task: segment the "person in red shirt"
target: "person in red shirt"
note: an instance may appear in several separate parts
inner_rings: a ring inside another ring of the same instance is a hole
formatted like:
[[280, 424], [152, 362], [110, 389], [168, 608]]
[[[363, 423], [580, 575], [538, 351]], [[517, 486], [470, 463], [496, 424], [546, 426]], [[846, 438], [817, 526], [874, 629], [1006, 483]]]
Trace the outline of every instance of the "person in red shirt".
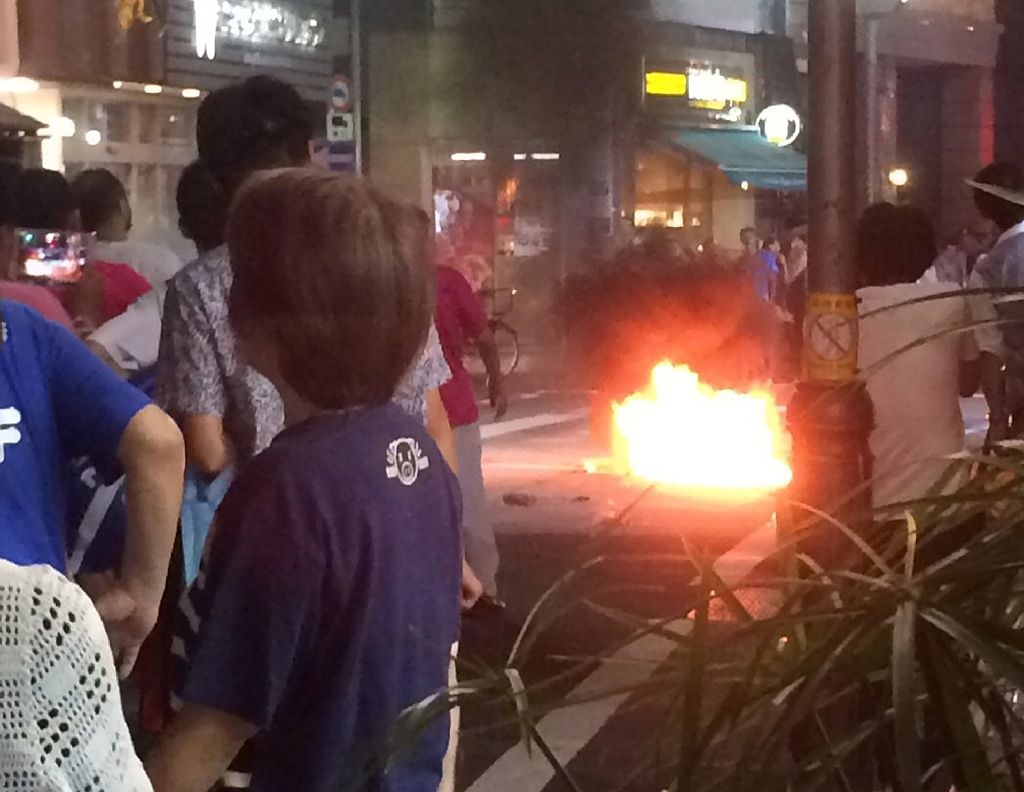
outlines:
[[474, 342], [488, 371], [488, 395], [497, 420], [507, 413], [508, 402], [503, 387], [498, 349], [481, 301], [463, 275], [449, 265], [438, 266], [437, 281], [437, 304], [435, 320], [444, 356], [452, 373], [451, 379], [439, 390], [455, 435], [458, 464], [458, 477], [463, 496], [463, 538], [466, 560], [481, 581], [485, 593], [474, 610], [499, 611], [505, 608], [498, 596], [497, 579], [499, 559], [493, 527], [488, 516], [482, 465], [482, 445], [478, 409], [471, 379], [464, 365], [463, 359], [467, 343]]

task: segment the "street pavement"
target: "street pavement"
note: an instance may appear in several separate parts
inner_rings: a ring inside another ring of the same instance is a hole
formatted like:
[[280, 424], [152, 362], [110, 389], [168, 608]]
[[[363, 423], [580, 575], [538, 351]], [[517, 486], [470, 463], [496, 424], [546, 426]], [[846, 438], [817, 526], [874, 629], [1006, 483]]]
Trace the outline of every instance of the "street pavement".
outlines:
[[[770, 503], [737, 509], [678, 500], [608, 474], [587, 474], [582, 462], [600, 455], [589, 437], [588, 391], [558, 381], [557, 374], [530, 372], [510, 379], [512, 406], [503, 421], [492, 422], [483, 403], [484, 466], [491, 512], [503, 560], [499, 584], [509, 607], [503, 616], [465, 620], [462, 639], [461, 676], [469, 679], [488, 674], [503, 674], [510, 652], [533, 607], [554, 584], [576, 569], [563, 594], [541, 612], [559, 612], [525, 656], [514, 663], [539, 721], [536, 729], [582, 789], [648, 792], [665, 787], [664, 769], [672, 766], [674, 755], [663, 756], [660, 768], [638, 765], [641, 749], [667, 726], [668, 699], [620, 691], [645, 682], [671, 657], [673, 642], [655, 634], [630, 643], [633, 630], [607, 614], [607, 609], [625, 612], [640, 620], [666, 620], [667, 629], [685, 633], [694, 571], [684, 557], [683, 537], [716, 559], [716, 570], [732, 583], [742, 581], [775, 545]], [[463, 710], [457, 787], [460, 792], [564, 792], [567, 788], [539, 751], [525, 749], [511, 706], [470, 706]], [[979, 447], [985, 432], [984, 402], [975, 398], [964, 402], [970, 444]], [[618, 692], [569, 707], [557, 706], [567, 699], [578, 700], [608, 691]]]
[[[536, 377], [512, 378], [512, 406], [504, 421], [483, 423], [484, 461], [490, 508], [502, 556], [500, 587], [509, 609], [503, 616], [465, 621], [461, 654], [463, 678], [502, 672], [519, 631], [533, 607], [553, 584], [572, 570], [579, 570], [563, 600], [573, 604], [543, 631], [527, 657], [516, 664], [539, 717], [538, 731], [583, 788], [650, 792], [658, 773], [636, 771], [637, 748], [649, 739], [654, 721], [665, 718], [664, 707], [622, 693], [568, 708], [557, 708], [559, 702], [643, 683], [671, 655], [672, 641], [652, 635], [630, 644], [631, 629], [588, 604], [624, 611], [641, 620], [669, 620], [667, 629], [685, 632], [693, 570], [684, 559], [683, 536], [719, 559], [719, 566], [729, 577], [740, 578], [770, 549], [775, 533], [766, 525], [771, 509], [763, 504], [730, 511], [647, 492], [645, 487], [608, 474], [587, 474], [582, 462], [600, 455], [589, 434], [589, 392]], [[457, 789], [473, 792], [539, 792], [564, 788], [540, 752], [526, 752], [511, 707], [470, 707], [464, 710]]]

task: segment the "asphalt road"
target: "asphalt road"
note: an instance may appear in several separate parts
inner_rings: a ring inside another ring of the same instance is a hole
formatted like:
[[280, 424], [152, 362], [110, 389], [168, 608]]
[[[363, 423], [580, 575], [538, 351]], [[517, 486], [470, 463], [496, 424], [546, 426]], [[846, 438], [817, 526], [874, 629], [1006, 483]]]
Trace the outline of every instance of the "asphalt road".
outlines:
[[[590, 439], [587, 391], [544, 386], [544, 377], [525, 376], [513, 382], [512, 407], [504, 421], [484, 424], [484, 461], [491, 515], [496, 527], [503, 562], [498, 582], [509, 609], [503, 617], [466, 620], [461, 655], [463, 677], [504, 673], [511, 649], [531, 610], [559, 580], [565, 585], [540, 612], [554, 616], [527, 653], [512, 664], [523, 680], [539, 722], [538, 731], [583, 789], [647, 792], [665, 786], [657, 769], [638, 767], [638, 750], [667, 716], [663, 703], [649, 697], [620, 694], [562, 709], [564, 700], [641, 684], [670, 657], [672, 642], [654, 635], [629, 645], [633, 630], [605, 609], [641, 620], [670, 620], [671, 629], [686, 630], [694, 572], [684, 557], [683, 536], [713, 555], [729, 576], [742, 577], [771, 545], [774, 534], [765, 524], [771, 512], [763, 503], [740, 511], [684, 502], [675, 497], [646, 493], [646, 487], [609, 474], [586, 474], [582, 462], [599, 454]], [[474, 792], [549, 792], [566, 789], [541, 753], [525, 751], [511, 706], [480, 706], [464, 709], [457, 788]]]
[[[503, 560], [498, 583], [509, 608], [502, 617], [465, 621], [462, 643], [462, 678], [504, 674], [508, 665], [521, 675], [541, 735], [582, 790], [645, 792], [663, 789], [675, 758], [671, 749], [648, 767], [639, 758], [659, 733], [679, 727], [668, 719], [667, 695], [617, 693], [566, 708], [565, 702], [642, 684], [670, 659], [674, 644], [655, 635], [628, 644], [634, 629], [621, 623], [619, 613], [640, 620], [668, 620], [671, 630], [687, 630], [694, 571], [684, 556], [683, 537], [716, 559], [716, 570], [730, 581], [742, 581], [773, 546], [775, 536], [770, 521], [771, 503], [736, 510], [684, 501], [608, 474], [586, 474], [582, 461], [600, 454], [591, 441], [588, 416], [589, 392], [559, 382], [555, 373], [533, 370], [511, 379], [512, 406], [506, 419], [495, 424], [484, 417], [484, 462], [490, 508]], [[538, 750], [525, 750], [511, 706], [471, 706], [464, 710], [457, 785], [460, 792], [564, 792], [569, 789]], [[510, 651], [536, 603], [546, 596], [551, 598], [539, 613], [552, 617], [524, 655], [509, 663]], [[980, 398], [964, 401], [970, 445], [979, 446], [985, 431], [985, 409]]]

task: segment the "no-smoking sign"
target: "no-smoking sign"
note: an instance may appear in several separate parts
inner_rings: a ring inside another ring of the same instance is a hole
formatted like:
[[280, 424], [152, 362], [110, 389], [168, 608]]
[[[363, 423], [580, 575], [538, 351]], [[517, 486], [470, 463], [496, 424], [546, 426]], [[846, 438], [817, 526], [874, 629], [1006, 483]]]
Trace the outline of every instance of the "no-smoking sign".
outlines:
[[804, 328], [804, 355], [808, 378], [816, 380], [833, 381], [854, 379], [857, 373], [857, 308], [855, 296], [843, 294], [815, 294], [810, 296]]

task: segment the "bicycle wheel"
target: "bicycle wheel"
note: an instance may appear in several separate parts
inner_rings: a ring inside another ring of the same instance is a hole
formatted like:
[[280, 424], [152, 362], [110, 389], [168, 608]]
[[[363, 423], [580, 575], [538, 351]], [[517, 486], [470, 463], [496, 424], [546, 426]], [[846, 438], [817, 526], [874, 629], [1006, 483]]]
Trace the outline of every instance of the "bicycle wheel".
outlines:
[[[517, 331], [501, 319], [492, 319], [490, 325], [498, 350], [500, 362], [500, 367], [503, 377], [508, 377], [517, 369], [521, 358], [520, 346]], [[471, 346], [467, 351], [465, 361], [466, 369], [475, 381], [484, 382], [487, 378], [487, 372], [482, 360], [475, 346]]]

